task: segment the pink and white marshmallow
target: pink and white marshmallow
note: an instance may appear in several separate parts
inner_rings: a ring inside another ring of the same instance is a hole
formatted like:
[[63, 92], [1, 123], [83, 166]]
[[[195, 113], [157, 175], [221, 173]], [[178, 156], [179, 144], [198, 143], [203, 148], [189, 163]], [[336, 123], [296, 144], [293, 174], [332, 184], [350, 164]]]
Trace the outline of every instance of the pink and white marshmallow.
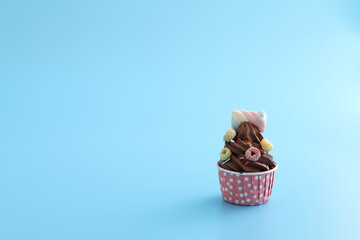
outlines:
[[245, 122], [249, 122], [256, 126], [259, 130], [259, 131], [263, 132], [265, 131], [266, 121], [267, 119], [265, 111], [255, 111], [257, 112], [252, 111], [238, 110], [234, 110], [232, 114], [232, 128], [236, 130], [240, 125], [241, 123]]

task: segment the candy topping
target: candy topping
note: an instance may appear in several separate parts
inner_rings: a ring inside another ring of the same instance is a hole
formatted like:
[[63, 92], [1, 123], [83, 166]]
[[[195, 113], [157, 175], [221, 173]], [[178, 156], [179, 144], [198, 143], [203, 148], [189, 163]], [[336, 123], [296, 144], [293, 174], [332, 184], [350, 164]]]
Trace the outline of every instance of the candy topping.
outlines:
[[259, 150], [260, 149], [258, 149], [254, 147], [250, 147], [250, 148], [246, 150], [245, 154], [245, 158], [250, 161], [256, 161], [260, 158], [261, 154]]
[[234, 110], [232, 114], [232, 126], [236, 131], [242, 122], [249, 122], [256, 126], [259, 130], [260, 132], [264, 132], [266, 124], [266, 118], [267, 120], [266, 113], [263, 111], [255, 111], [257, 112], [252, 111], [238, 110]]
[[273, 150], [273, 146], [269, 140], [264, 138], [265, 139], [262, 139], [260, 143], [262, 147], [265, 151], [269, 151]]
[[223, 165], [232, 159], [230, 157], [229, 159], [222, 162], [221, 164]]
[[231, 129], [228, 129], [223, 138], [226, 142], [230, 142], [236, 135], [236, 133], [234, 129], [230, 128]]
[[220, 155], [221, 160], [228, 160], [230, 158], [231, 154], [231, 152], [229, 148], [225, 147], [220, 153], [219, 155]]

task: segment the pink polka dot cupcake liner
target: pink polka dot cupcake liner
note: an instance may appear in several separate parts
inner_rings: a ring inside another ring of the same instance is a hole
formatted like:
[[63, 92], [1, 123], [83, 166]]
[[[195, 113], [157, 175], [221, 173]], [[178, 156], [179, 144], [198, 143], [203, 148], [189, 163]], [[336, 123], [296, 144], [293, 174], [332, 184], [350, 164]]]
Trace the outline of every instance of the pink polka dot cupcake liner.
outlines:
[[219, 176], [220, 187], [222, 195], [225, 201], [237, 205], [257, 205], [265, 203], [269, 200], [272, 190], [274, 178], [274, 173], [278, 166], [273, 169], [264, 172], [248, 173], [243, 173], [235, 172], [223, 169], [217, 164]]

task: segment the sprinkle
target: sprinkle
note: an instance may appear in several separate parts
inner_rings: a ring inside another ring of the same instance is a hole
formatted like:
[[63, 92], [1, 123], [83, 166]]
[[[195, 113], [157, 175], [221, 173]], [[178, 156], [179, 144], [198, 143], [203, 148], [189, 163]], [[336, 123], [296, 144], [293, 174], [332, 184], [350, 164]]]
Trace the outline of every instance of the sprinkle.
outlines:
[[262, 149], [259, 151], [264, 152], [264, 150]]
[[250, 140], [248, 143], [247, 141], [247, 145], [251, 145], [251, 144]]
[[249, 162], [248, 160], [244, 165], [246, 166]]
[[230, 157], [229, 159], [223, 162], [222, 161], [222, 165], [226, 163], [232, 159]]

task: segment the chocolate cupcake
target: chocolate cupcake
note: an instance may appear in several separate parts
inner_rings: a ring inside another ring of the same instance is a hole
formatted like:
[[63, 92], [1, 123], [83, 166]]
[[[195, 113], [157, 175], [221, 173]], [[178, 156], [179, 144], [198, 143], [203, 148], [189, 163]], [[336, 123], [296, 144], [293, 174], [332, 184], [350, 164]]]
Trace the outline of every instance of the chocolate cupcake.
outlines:
[[270, 197], [272, 189], [274, 176], [274, 172], [277, 168], [277, 164], [273, 161], [273, 157], [268, 153], [274, 148], [268, 139], [263, 138], [261, 132], [264, 132], [266, 124], [266, 115], [264, 111], [256, 111], [258, 112], [240, 110], [240, 111], [234, 110], [232, 116], [232, 127], [225, 133], [224, 137], [225, 145], [220, 154], [220, 159], [217, 164], [222, 195], [225, 201], [239, 205], [256, 205], [264, 203], [268, 201]]

